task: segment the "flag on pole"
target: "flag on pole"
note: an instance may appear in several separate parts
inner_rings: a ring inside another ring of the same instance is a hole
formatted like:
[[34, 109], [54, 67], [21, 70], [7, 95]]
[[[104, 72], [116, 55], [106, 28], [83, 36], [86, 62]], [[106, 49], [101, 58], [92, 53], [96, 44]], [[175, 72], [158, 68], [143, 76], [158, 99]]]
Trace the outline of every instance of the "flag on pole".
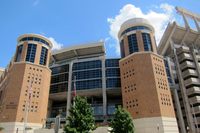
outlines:
[[72, 94], [73, 92], [73, 97], [76, 97], [76, 76], [74, 76], [74, 81], [73, 90]]

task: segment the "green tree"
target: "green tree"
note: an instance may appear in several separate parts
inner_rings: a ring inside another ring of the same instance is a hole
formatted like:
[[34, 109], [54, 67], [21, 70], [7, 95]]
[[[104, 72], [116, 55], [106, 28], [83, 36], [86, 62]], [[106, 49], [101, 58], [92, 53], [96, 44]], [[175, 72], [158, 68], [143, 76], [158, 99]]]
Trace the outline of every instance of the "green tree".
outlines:
[[0, 130], [1, 132], [4, 128], [0, 126]]
[[130, 115], [127, 111], [120, 107], [119, 106], [115, 112], [114, 117], [114, 118], [111, 122], [112, 133], [134, 133], [134, 125], [132, 121], [132, 119]]
[[67, 132], [65, 133], [88, 133], [93, 130], [95, 129], [95, 120], [94, 122], [93, 112], [91, 107], [87, 102], [86, 98], [81, 98], [83, 97], [76, 96], [74, 102], [73, 107], [72, 105], [69, 111], [70, 114], [68, 118], [67, 117], [68, 123], [63, 130]]

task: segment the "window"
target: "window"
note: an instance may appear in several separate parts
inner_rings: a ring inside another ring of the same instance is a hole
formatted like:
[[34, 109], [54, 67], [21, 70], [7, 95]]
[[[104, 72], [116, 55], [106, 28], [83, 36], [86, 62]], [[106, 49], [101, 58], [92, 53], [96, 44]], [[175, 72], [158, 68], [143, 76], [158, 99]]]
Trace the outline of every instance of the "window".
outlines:
[[48, 50], [47, 48], [43, 47], [42, 48], [40, 58], [40, 65], [46, 65], [47, 58]]
[[26, 57], [26, 61], [34, 63], [35, 59], [36, 50], [37, 46], [36, 44], [28, 44], [27, 54]]
[[122, 59], [124, 56], [125, 58], [125, 53], [124, 44], [124, 40], [121, 40], [120, 45], [120, 49]]
[[73, 77], [74, 79], [75, 75], [77, 80], [82, 79], [86, 79], [97, 78], [101, 78], [102, 77], [102, 73], [101, 69], [97, 69], [95, 70], [81, 71], [77, 71], [73, 72], [73, 74], [72, 79]]
[[131, 27], [127, 29], [121, 33], [121, 36], [131, 31], [138, 30], [145, 30], [143, 29], [147, 30], [150, 30], [151, 32], [150, 28], [149, 28], [145, 26], [133, 26], [135, 27]]
[[106, 81], [106, 88], [120, 87], [121, 87], [121, 85], [120, 78], [108, 78]]
[[136, 34], [132, 34], [128, 36], [129, 52], [130, 54], [136, 52], [138, 52], [138, 47]]
[[[76, 89], [78, 90], [93, 89], [98, 88], [102, 88], [102, 80], [100, 79], [95, 79], [97, 80], [92, 80], [80, 81], [76, 81]], [[72, 88], [74, 83], [75, 82], [72, 82]]]
[[23, 50], [23, 45], [19, 45], [21, 46], [18, 46], [16, 58], [15, 62], [19, 62], [21, 60], [22, 48]]
[[110, 69], [106, 69], [106, 77], [119, 77], [120, 75], [120, 69], [118, 68], [108, 68]]
[[52, 72], [52, 74], [57, 74], [65, 72], [69, 72], [69, 65], [67, 64], [68, 65], [64, 65], [56, 67], [51, 68]]
[[106, 67], [119, 67], [119, 59], [106, 59], [105, 64]]
[[35, 41], [45, 44], [49, 47], [49, 43], [46, 41], [40, 38], [34, 37], [25, 37], [21, 39], [20, 42], [23, 41]]
[[144, 50], [147, 51], [152, 51], [152, 46], [151, 41], [150, 34], [146, 33], [142, 33], [142, 35], [144, 46]]
[[102, 63], [101, 60], [96, 60], [94, 61], [90, 61], [82, 62], [74, 63], [73, 66], [73, 70], [79, 70], [88, 69], [97, 68], [101, 68], [102, 67]]

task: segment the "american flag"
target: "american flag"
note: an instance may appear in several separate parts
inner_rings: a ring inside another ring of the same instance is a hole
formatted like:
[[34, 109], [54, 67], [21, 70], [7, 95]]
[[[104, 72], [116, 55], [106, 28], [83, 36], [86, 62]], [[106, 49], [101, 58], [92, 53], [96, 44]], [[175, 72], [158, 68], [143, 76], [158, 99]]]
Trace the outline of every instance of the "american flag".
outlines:
[[73, 91], [72, 94], [74, 98], [76, 95], [76, 77], [75, 75], [74, 80]]

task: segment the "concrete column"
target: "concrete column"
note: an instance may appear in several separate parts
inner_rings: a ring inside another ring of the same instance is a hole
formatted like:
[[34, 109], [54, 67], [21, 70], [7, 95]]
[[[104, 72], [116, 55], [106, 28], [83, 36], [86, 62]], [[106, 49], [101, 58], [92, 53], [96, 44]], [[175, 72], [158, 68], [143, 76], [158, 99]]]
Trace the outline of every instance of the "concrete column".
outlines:
[[178, 58], [176, 52], [176, 50], [174, 46], [174, 42], [171, 40], [170, 39], [171, 47], [173, 50], [173, 54], [174, 54], [176, 66], [178, 79], [180, 84], [181, 93], [183, 101], [185, 108], [186, 116], [189, 128], [189, 133], [196, 133], [195, 131], [195, 127], [193, 123], [193, 117], [191, 113], [191, 110], [188, 97], [186, 91], [185, 84], [184, 86], [184, 81], [181, 74], [180, 63], [179, 65]]
[[200, 27], [197, 20], [196, 19], [195, 17], [194, 20], [196, 27], [198, 31], [199, 33], [200, 31]]
[[[68, 81], [68, 85], [67, 98], [67, 102], [66, 113], [66, 117], [70, 116], [69, 115], [69, 111], [71, 104], [71, 89], [72, 77], [72, 73], [73, 61], [71, 61], [69, 65], [69, 70]], [[67, 124], [67, 121], [66, 122]]]
[[186, 129], [185, 126], [186, 128], [184, 121], [182, 112], [179, 99], [178, 95], [177, 90], [176, 88], [173, 88], [172, 91], [174, 98], [175, 104], [177, 111], [177, 113], [179, 120], [178, 122], [181, 129], [181, 133], [186, 133]]
[[186, 30], [187, 29], [190, 29], [190, 26], [189, 25], [186, 17], [185, 14], [182, 14], [185, 25]]
[[106, 78], [105, 69], [106, 71], [105, 66], [105, 56], [103, 56], [101, 62], [102, 60], [102, 88], [103, 102], [103, 108], [104, 122], [107, 120], [105, 119], [107, 115], [107, 101], [106, 86]]

